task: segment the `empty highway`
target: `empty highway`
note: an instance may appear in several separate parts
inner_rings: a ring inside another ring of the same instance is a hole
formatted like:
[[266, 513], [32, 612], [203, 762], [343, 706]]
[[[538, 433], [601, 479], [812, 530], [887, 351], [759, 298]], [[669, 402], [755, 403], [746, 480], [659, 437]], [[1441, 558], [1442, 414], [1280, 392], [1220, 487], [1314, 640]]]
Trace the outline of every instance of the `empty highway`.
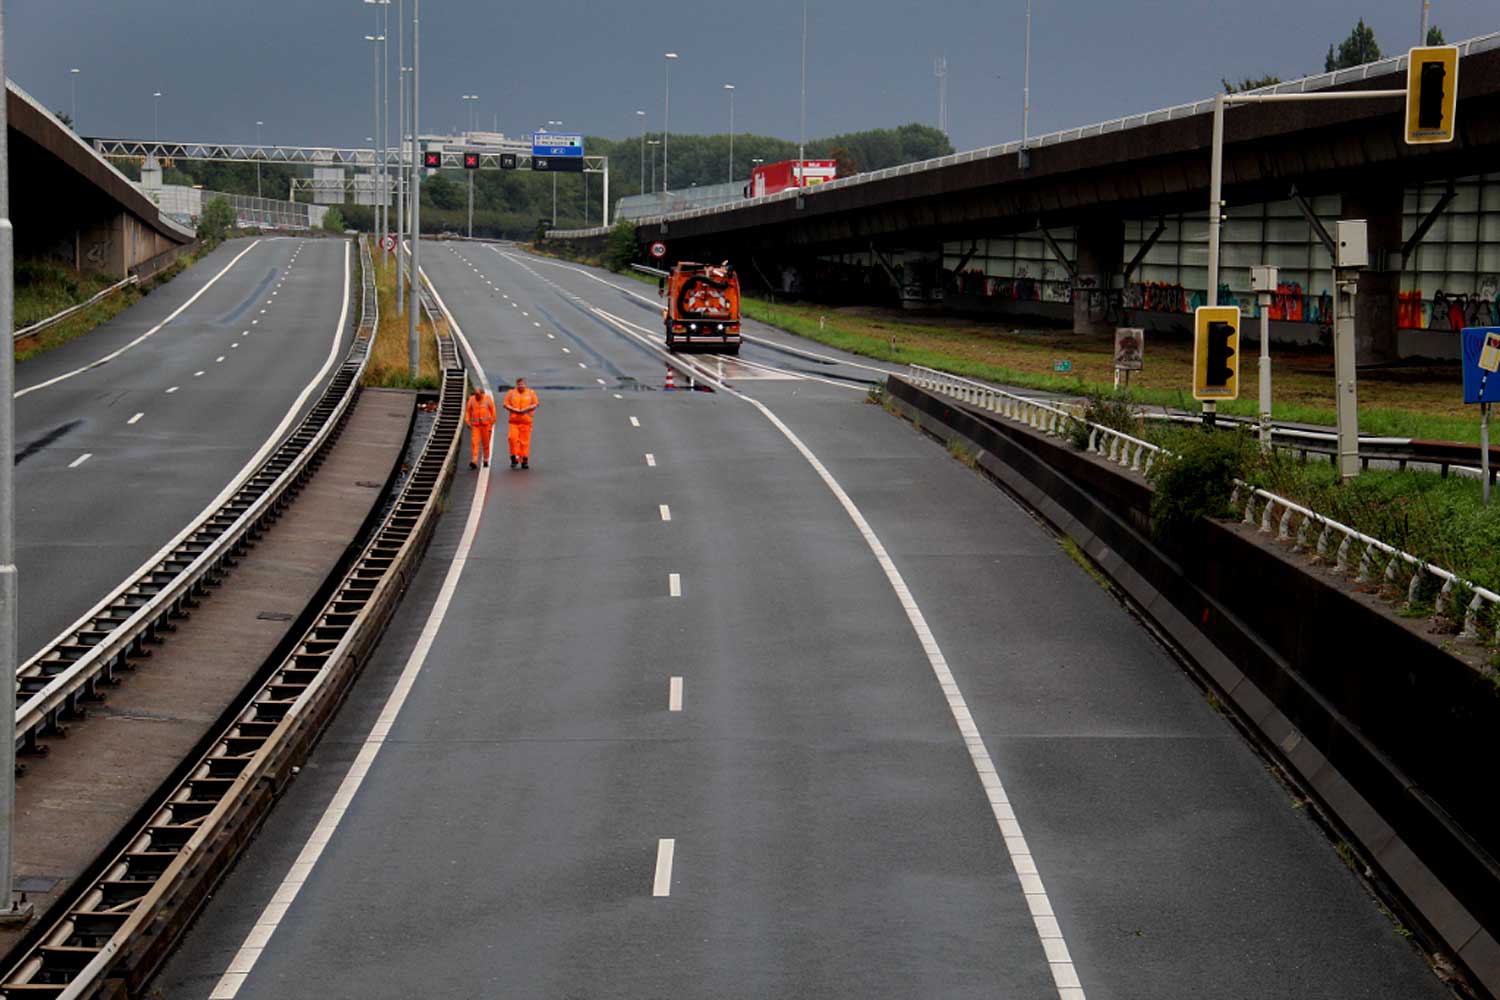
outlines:
[[[733, 391], [666, 391], [652, 288], [613, 276], [478, 244], [425, 244], [423, 262], [498, 392], [523, 374], [541, 394], [531, 469], [463, 470], [422, 572], [341, 715], [156, 983], [167, 997], [573, 997], [1438, 998], [1447, 994], [1313, 821], [1163, 647], [1018, 506], [931, 441], [865, 400], [869, 368], [809, 344], [827, 363], [752, 344], [724, 371]], [[749, 323], [746, 333], [791, 345], [794, 338]]]
[[353, 310], [346, 275], [351, 252], [346, 240], [233, 239], [113, 320], [84, 336], [17, 366], [16, 432], [17, 550], [21, 589], [19, 650], [23, 659], [50, 641], [184, 529], [272, 442], [285, 434], [308, 407], [348, 346]]

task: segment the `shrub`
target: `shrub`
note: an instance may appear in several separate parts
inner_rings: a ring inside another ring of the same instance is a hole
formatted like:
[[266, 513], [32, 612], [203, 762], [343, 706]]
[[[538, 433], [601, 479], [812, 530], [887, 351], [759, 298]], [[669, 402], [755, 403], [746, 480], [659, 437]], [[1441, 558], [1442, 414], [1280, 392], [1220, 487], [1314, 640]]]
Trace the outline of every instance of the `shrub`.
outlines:
[[639, 250], [635, 225], [628, 220], [623, 219], [616, 222], [609, 232], [605, 258], [607, 267], [612, 271], [619, 272], [627, 270], [636, 260]]
[[346, 222], [342, 213], [337, 206], [329, 208], [324, 217], [322, 228], [326, 231], [331, 233], [342, 234], [346, 227]]
[[1136, 414], [1129, 392], [1102, 393], [1093, 391], [1086, 396], [1083, 420], [1070, 420], [1069, 425], [1069, 437], [1074, 446], [1081, 450], [1087, 449], [1089, 432], [1088, 423], [1097, 424], [1138, 437], [1142, 437], [1141, 418]]
[[1223, 517], [1231, 514], [1230, 503], [1235, 478], [1242, 478], [1258, 454], [1256, 441], [1244, 431], [1212, 431], [1191, 430], [1182, 434], [1171, 445], [1172, 454], [1160, 454], [1149, 475], [1154, 489], [1151, 507], [1154, 530], [1163, 537], [1179, 533], [1201, 517]]
[[198, 222], [198, 234], [205, 244], [216, 244], [222, 241], [236, 222], [236, 214], [228, 199], [221, 195], [210, 200], [203, 210]]

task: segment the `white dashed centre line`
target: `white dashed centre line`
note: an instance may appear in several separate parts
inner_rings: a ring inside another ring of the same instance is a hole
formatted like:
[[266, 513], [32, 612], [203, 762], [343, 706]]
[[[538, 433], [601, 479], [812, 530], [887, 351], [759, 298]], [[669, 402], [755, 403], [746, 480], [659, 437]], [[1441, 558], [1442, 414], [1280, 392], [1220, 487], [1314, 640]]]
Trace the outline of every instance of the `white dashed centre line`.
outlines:
[[633, 427], [640, 427], [641, 425], [637, 417], [633, 416], [629, 416], [629, 421]]
[[587, 365], [583, 362], [578, 362], [578, 367], [587, 369]]
[[656, 467], [657, 463], [654, 454], [650, 453], [645, 453], [645, 460], [648, 467]]
[[563, 354], [564, 353], [570, 354], [571, 350], [570, 349], [566, 347], [562, 347]]
[[614, 398], [623, 400], [623, 395], [619, 393], [613, 393]]
[[551, 333], [547, 333], [546, 336], [550, 339], [555, 339], [555, 336]]
[[679, 573], [671, 573], [669, 576], [669, 595], [673, 597], [678, 597], [682, 596], [681, 578]]
[[672, 870], [675, 851], [675, 839], [661, 839], [659, 842], [653, 890], [653, 897], [665, 897], [670, 896]]
[[215, 363], [221, 363], [225, 360], [225, 356], [219, 356], [215, 359]]
[[679, 676], [671, 676], [669, 680], [669, 711], [678, 712], [682, 711], [683, 693], [683, 678]]
[[92, 456], [92, 453], [85, 453], [69, 464], [68, 468], [76, 468], [80, 466]]
[[126, 421], [127, 425], [132, 425], [143, 419], [144, 413], [142, 412], [138, 412]]
[[533, 321], [533, 326], [536, 327], [540, 328], [541, 324], [537, 321]]
[[660, 517], [663, 522], [670, 522], [672, 519], [670, 508], [668, 504], [660, 504], [659, 509]]
[[602, 378], [596, 378], [596, 382], [602, 386], [607, 384], [606, 380]]
[[194, 373], [194, 377], [200, 377], [205, 374], [205, 370], [199, 370]]
[[165, 390], [166, 393], [169, 394], [175, 393], [180, 388], [177, 386], [172, 386]]

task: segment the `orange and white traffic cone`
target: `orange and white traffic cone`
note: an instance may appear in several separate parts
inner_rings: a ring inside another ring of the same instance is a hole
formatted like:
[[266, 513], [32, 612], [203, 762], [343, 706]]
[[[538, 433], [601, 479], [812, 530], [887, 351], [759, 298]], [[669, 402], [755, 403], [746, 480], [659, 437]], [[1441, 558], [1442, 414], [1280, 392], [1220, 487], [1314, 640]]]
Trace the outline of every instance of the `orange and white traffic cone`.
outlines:
[[666, 371], [665, 391], [672, 391], [675, 389], [674, 380], [674, 370], [671, 366], [667, 366]]

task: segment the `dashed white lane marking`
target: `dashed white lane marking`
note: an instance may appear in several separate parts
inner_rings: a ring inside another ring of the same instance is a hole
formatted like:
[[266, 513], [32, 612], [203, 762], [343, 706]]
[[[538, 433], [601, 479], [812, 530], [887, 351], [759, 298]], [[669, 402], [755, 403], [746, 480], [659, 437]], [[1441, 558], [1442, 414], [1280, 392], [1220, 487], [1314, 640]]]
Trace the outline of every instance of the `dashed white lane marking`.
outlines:
[[606, 380], [602, 378], [596, 378], [596, 383], [602, 386], [607, 384]]
[[564, 353], [568, 353], [568, 354], [572, 353], [570, 349], [566, 347], [562, 347], [563, 354]]
[[[876, 559], [900, 603], [923, 650], [965, 744], [1016, 874], [1061, 1000], [1086, 1000], [1085, 993], [1034, 859], [983, 738], [972, 717], [964, 697], [921, 610], [890, 555], [856, 504], [812, 450], [764, 403], [706, 375], [704, 379], [721, 391], [754, 406], [802, 455], [844, 509]], [[632, 328], [640, 339], [654, 332], [596, 309], [596, 313], [623, 329]]]
[[262, 315], [263, 315], [265, 314], [267, 310], [266, 309], [262, 309], [258, 312]]
[[555, 336], [551, 333], [550, 332], [546, 334], [546, 335], [548, 339], [555, 339]]
[[203, 295], [246, 255], [262, 241], [257, 239], [237, 255], [185, 302], [159, 323], [121, 347], [86, 365], [15, 392], [13, 398], [19, 398], [65, 380], [109, 362], [152, 336], [175, 319]]
[[195, 372], [193, 377], [200, 377], [205, 374], [205, 370], [200, 370]]
[[231, 347], [231, 349], [237, 348], [239, 346], [239, 342], [232, 342]]
[[225, 360], [225, 356], [219, 356], [215, 359], [215, 363], [221, 363]]
[[258, 325], [258, 319], [251, 321], [252, 326], [254, 325]]
[[[267, 903], [210, 995], [210, 1000], [234, 999], [318, 861], [362, 783], [425, 664], [426, 659], [440, 629], [474, 543], [487, 491], [489, 472], [478, 475], [470, 510], [456, 551], [425, 624], [401, 674], [354, 761], [271, 901]], [[483, 373], [478, 361], [459, 326], [438, 296], [438, 303], [469, 359], [472, 371]], [[348, 315], [340, 318], [340, 330]]]
[[252, 332], [251, 330], [247, 329], [242, 332], [242, 336], [250, 336]]
[[166, 394], [170, 394], [174, 393], [178, 391], [180, 387], [178, 386], [172, 386], [165, 390]]
[[533, 321], [533, 326], [536, 327], [540, 328], [541, 324], [537, 321]]
[[683, 695], [683, 678], [679, 676], [671, 676], [669, 680], [669, 711], [678, 712], [682, 711]]
[[586, 369], [587, 365], [583, 362], [578, 362], [578, 367]]
[[670, 522], [672, 519], [670, 508], [668, 504], [660, 504], [659, 509], [660, 517], [663, 522]]
[[523, 310], [522, 313], [523, 317], [529, 317], [529, 312]]
[[665, 897], [670, 896], [672, 871], [675, 852], [675, 839], [659, 839], [656, 867], [652, 893], [654, 897]]
[[87, 461], [92, 455], [92, 453], [85, 453], [69, 464], [68, 469], [77, 468]]
[[614, 398], [623, 400], [624, 396], [620, 393], [613, 393]]
[[144, 416], [144, 412], [138, 412], [126, 421], [127, 425], [132, 425], [141, 420]]
[[679, 573], [671, 573], [669, 576], [669, 596], [676, 597], [682, 596], [681, 578]]
[[656, 460], [654, 454], [650, 453], [645, 453], [645, 460], [648, 467], [656, 467]]
[[629, 416], [629, 421], [633, 427], [641, 427], [640, 423], [637, 417], [633, 416]]

